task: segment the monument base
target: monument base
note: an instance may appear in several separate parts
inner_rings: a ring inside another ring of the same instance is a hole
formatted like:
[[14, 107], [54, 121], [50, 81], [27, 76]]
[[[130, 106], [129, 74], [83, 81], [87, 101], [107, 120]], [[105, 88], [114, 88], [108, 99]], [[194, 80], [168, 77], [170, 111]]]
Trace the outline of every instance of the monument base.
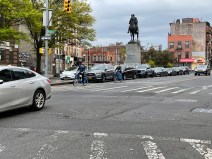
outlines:
[[141, 64], [141, 48], [140, 43], [134, 41], [130, 41], [126, 46], [126, 64]]

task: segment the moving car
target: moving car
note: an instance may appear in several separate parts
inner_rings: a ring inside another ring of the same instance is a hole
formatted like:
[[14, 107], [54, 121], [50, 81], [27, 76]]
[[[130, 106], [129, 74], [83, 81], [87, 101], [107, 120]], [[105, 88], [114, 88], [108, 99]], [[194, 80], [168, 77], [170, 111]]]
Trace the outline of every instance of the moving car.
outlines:
[[68, 68], [61, 73], [60, 75], [60, 79], [63, 80], [67, 79], [72, 80], [70, 79], [75, 79], [75, 77], [78, 67], [72, 67]]
[[51, 89], [50, 80], [47, 78], [31, 70], [22, 67], [8, 66], [0, 66], [0, 111], [4, 111], [21, 107], [30, 106], [35, 110], [41, 110], [44, 106], [45, 105], [45, 101], [51, 97]]
[[87, 73], [88, 82], [89, 81], [98, 81], [105, 82], [107, 80], [113, 80], [114, 78], [114, 69], [112, 65], [110, 64], [95, 64], [94, 66], [90, 68], [90, 69]]
[[180, 67], [173, 67], [174, 71], [176, 71], [177, 75], [183, 75], [183, 70], [180, 69]]
[[137, 72], [137, 76], [140, 77], [146, 77], [144, 78], [149, 77], [154, 77], [154, 71], [150, 66], [149, 64], [141, 64], [136, 66]]
[[207, 76], [208, 74], [210, 77], [210, 69], [208, 65], [197, 65], [197, 67], [195, 69], [195, 74], [194, 72], [195, 76], [197, 75], [204, 74]]
[[[121, 66], [122, 72], [122, 76], [123, 80], [127, 80], [125, 79], [130, 78], [135, 79], [137, 75], [137, 70], [131, 65], [123, 64], [119, 65]], [[115, 65], [114, 68], [115, 70], [118, 65]]]

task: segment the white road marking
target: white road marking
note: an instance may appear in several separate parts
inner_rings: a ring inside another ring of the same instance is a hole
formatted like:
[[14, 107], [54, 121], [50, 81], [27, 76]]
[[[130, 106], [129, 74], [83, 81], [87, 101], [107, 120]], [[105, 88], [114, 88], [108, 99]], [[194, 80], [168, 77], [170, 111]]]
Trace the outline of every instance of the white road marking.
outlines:
[[101, 91], [108, 90], [116, 89], [117, 88], [117, 89], [120, 88], [129, 87], [127, 86], [120, 86], [118, 87], [106, 88], [102, 89], [98, 89], [90, 91], [91, 92]]
[[146, 88], [152, 87], [154, 86], [146, 86], [148, 87], [144, 87], [133, 89], [122, 91], [120, 92], [128, 92], [136, 90], [138, 90]]
[[152, 142], [151, 140], [152, 140], [155, 139], [151, 136], [142, 136], [142, 139], [150, 139], [150, 140], [144, 141], [141, 142], [141, 143], [143, 146], [147, 156], [149, 159], [165, 159], [165, 158], [162, 153], [161, 151], [156, 144], [157, 143]]
[[[44, 144], [38, 152], [35, 157], [32, 158], [35, 159], [46, 159], [53, 158], [52, 153], [56, 151], [56, 150], [59, 148], [47, 143], [45, 144]], [[68, 131], [58, 130], [59, 131], [55, 131], [53, 135], [49, 136], [54, 139], [53, 140], [52, 142], [58, 141], [57, 140], [59, 134], [64, 134], [68, 133]]]
[[182, 102], [197, 102], [197, 100], [189, 99], [180, 99], [175, 101]]
[[203, 90], [201, 89], [199, 90], [198, 90], [188, 93], [191, 94], [195, 94]]
[[107, 155], [105, 142], [101, 140], [103, 138], [109, 136], [105, 133], [94, 133], [95, 141], [94, 139], [91, 145], [91, 150], [90, 159], [107, 159]]
[[152, 90], [160, 89], [161, 88], [165, 88], [163, 87], [155, 87], [157, 88], [152, 88], [140, 91], [136, 91], [140, 93], [142, 92], [146, 92]]
[[171, 93], [175, 94], [185, 91], [191, 89], [189, 88], [185, 89], [182, 89]]
[[4, 151], [6, 147], [1, 145], [0, 143], [0, 152]]
[[203, 156], [204, 156], [205, 159], [212, 159], [212, 149], [209, 148], [205, 145], [203, 144], [211, 144], [211, 142], [206, 141], [202, 140], [198, 140], [186, 139], [181, 139], [182, 142], [186, 142], [190, 144], [194, 148]]
[[170, 88], [159, 91], [153, 92], [155, 93], [159, 93], [163, 92], [174, 89], [178, 88], [180, 87], [174, 87]]

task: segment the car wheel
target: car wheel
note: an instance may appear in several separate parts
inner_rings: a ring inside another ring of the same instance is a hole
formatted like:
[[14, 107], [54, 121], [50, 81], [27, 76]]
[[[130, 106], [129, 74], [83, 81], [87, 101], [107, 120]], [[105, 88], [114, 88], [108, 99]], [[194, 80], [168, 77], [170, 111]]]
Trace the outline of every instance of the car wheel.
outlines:
[[124, 73], [123, 78], [123, 80], [126, 80], [126, 75]]
[[136, 79], [136, 74], [134, 74], [133, 77], [133, 79]]
[[105, 75], [102, 75], [102, 82], [105, 83], [106, 79]]
[[41, 90], [37, 90], [34, 94], [32, 108], [35, 110], [40, 110], [44, 107], [45, 103], [45, 93]]

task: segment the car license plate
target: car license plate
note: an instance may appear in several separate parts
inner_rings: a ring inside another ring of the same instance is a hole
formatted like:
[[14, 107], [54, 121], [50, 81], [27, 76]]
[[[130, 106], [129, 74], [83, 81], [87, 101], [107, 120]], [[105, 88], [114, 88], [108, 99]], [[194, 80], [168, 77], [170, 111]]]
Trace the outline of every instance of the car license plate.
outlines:
[[92, 79], [92, 77], [88, 77], [88, 79]]

